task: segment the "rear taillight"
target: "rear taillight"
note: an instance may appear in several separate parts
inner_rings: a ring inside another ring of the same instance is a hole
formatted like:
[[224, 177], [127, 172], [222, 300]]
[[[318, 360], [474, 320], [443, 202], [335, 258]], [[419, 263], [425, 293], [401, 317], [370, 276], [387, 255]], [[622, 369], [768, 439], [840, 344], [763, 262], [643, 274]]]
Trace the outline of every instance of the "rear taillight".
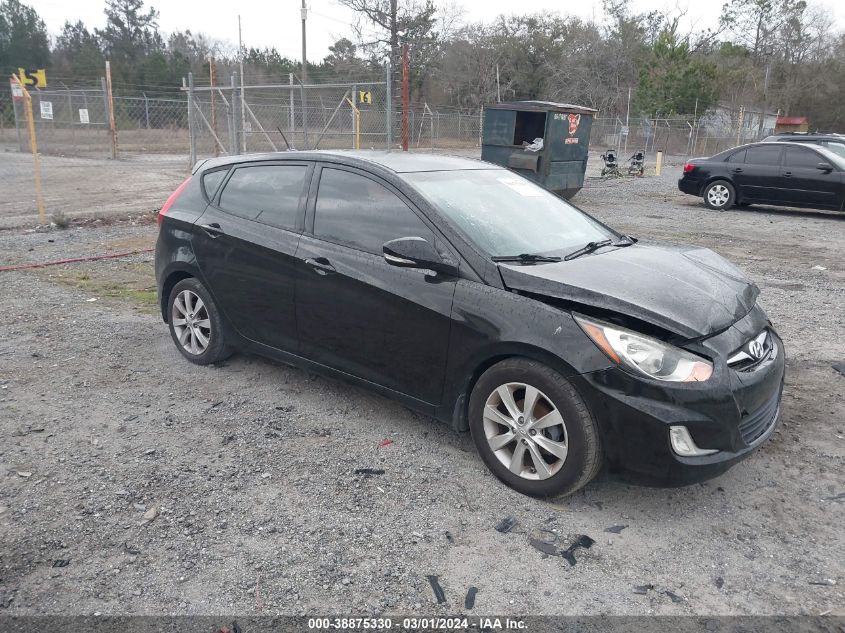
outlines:
[[161, 208], [157, 217], [157, 224], [160, 225], [164, 217], [175, 202], [181, 193], [189, 183], [192, 177], [188, 177], [184, 182], [180, 184], [178, 188], [169, 196], [164, 204]]
[[696, 167], [696, 165], [692, 163], [685, 163], [683, 167], [683, 172], [684, 174], [691, 173]]

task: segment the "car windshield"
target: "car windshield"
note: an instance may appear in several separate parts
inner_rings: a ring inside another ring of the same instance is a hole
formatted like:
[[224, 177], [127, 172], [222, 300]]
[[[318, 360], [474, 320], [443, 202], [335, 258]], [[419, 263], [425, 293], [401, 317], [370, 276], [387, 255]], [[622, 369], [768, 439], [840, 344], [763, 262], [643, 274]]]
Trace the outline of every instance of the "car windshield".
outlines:
[[561, 256], [588, 243], [621, 237], [561, 199], [528, 180], [502, 169], [405, 173], [401, 176], [414, 187], [485, 252], [492, 256], [513, 256], [523, 254]]
[[845, 144], [838, 142], [825, 142], [827, 143], [821, 144], [823, 148], [835, 154], [841, 158], [845, 158]]

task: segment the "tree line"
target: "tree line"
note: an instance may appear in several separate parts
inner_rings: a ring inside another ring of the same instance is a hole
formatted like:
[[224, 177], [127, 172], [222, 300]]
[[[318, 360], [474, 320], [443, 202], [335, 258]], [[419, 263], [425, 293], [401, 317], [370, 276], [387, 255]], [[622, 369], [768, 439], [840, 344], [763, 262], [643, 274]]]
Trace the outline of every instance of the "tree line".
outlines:
[[[683, 10], [635, 12], [629, 0], [604, 0], [601, 17], [592, 21], [553, 12], [501, 16], [487, 23], [467, 23], [455, 7], [441, 7], [428, 0], [339, 0], [358, 16], [348, 36], [335, 42], [324, 59], [308, 63], [307, 76], [313, 82], [381, 80], [386, 60], [391, 59], [398, 89], [402, 45], [409, 48], [411, 101], [476, 113], [482, 105], [499, 100], [544, 99], [576, 103], [599, 109], [603, 116], [624, 116], [630, 105], [631, 116], [666, 117], [689, 116], [718, 104], [739, 109], [808, 116], [813, 128], [837, 131], [845, 106], [845, 37], [821, 8], [802, 0], [727, 0], [715, 27], [704, 30], [688, 28]], [[90, 29], [81, 22], [67, 22], [56, 38], [49, 37], [43, 20], [33, 8], [17, 0], [0, 0], [0, 70], [8, 75], [19, 67], [46, 67], [50, 77], [72, 87], [95, 81], [102, 75], [105, 59], [111, 60], [116, 94], [172, 94], [190, 70], [200, 83], [207, 83], [212, 62], [218, 83], [226, 84], [243, 57], [245, 83], [286, 83], [290, 74], [301, 75], [301, 63], [280, 54], [275, 48], [245, 48], [242, 52], [208, 36], [186, 30], [163, 35], [159, 28], [159, 13], [141, 0], [105, 0], [105, 28]]]

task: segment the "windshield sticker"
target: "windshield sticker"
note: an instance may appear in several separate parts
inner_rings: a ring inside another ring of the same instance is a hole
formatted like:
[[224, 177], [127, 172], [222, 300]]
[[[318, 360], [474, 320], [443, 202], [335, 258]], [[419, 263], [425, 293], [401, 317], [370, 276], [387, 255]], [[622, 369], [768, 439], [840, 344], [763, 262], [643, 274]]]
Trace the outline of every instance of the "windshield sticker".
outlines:
[[497, 181], [509, 187], [524, 197], [538, 197], [542, 195], [542, 190], [538, 187], [520, 178], [506, 178], [497, 178]]

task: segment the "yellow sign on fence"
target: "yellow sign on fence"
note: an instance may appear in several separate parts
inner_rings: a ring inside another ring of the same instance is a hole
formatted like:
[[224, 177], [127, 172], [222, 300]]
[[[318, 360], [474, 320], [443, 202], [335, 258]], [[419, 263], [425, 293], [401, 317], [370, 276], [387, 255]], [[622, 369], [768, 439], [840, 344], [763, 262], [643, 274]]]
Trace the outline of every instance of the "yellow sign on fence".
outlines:
[[25, 86], [32, 86], [38, 88], [47, 88], [47, 83], [46, 73], [45, 69], [30, 70], [22, 68], [18, 68], [18, 76], [21, 83]]
[[372, 92], [364, 90], [358, 90], [358, 103], [372, 105]]

